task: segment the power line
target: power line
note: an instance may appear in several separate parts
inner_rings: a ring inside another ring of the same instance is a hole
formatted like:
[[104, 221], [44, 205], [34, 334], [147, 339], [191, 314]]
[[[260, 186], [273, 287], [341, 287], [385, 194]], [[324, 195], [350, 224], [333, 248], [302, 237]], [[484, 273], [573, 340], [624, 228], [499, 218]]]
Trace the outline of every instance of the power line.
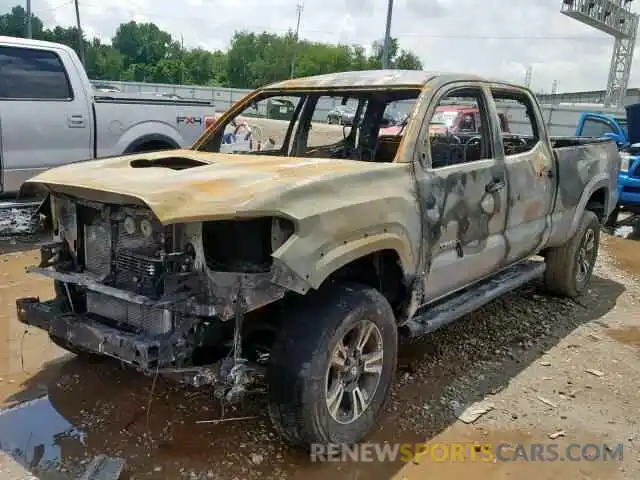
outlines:
[[75, 0], [69, 0], [55, 6], [46, 8], [40, 10], [47, 10], [51, 11], [56, 10], [60, 8], [71, 4]]
[[[494, 40], [527, 41], [531, 42], [540, 41], [555, 41], [604, 43], [609, 41], [608, 37], [603, 37], [592, 35], [486, 35], [460, 34], [430, 34], [414, 32], [399, 33], [393, 38], [402, 39], [414, 38], [427, 39], [457, 40], [468, 41]], [[242, 30], [250, 30], [278, 34], [285, 34], [289, 31], [288, 27], [275, 28], [267, 25], [250, 25], [244, 24]], [[202, 21], [202, 17], [190, 16], [170, 16], [154, 14], [144, 14], [144, 16], [153, 19], [177, 21]], [[206, 27], [228, 26], [228, 22], [206, 22]], [[327, 30], [304, 28], [305, 33], [311, 33], [328, 34]], [[69, 0], [46, 10], [56, 10], [74, 2], [74, 0]], [[83, 8], [90, 8], [103, 9], [103, 6], [90, 3], [83, 2]]]

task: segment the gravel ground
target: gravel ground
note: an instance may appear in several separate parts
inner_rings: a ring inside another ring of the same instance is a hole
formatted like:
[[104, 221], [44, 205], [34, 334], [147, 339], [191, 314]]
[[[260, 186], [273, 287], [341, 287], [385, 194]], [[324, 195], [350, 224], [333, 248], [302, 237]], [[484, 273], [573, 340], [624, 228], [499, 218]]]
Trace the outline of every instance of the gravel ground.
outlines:
[[[42, 479], [78, 478], [95, 455], [104, 454], [126, 458], [126, 478], [248, 479], [401, 478], [548, 479], [640, 479], [640, 430], [638, 426], [640, 371], [640, 260], [636, 232], [626, 239], [606, 235], [590, 293], [575, 301], [547, 296], [537, 284], [527, 286], [490, 304], [425, 339], [403, 345], [392, 398], [379, 427], [368, 439], [372, 442], [402, 442], [559, 443], [625, 444], [623, 461], [443, 463], [413, 462], [355, 463], [311, 463], [306, 455], [285, 446], [275, 435], [266, 417], [264, 398], [254, 397], [239, 407], [222, 409], [209, 391], [179, 387], [159, 378], [156, 383], [114, 363], [87, 364], [55, 347], [40, 331], [22, 328], [15, 319], [14, 301], [17, 296], [52, 296], [50, 283], [24, 274], [24, 266], [36, 262], [36, 251], [16, 251], [0, 256], [0, 398], [0, 465], [0, 478], [23, 478], [6, 472], [8, 468], [22, 468]], [[457, 418], [466, 407], [480, 401], [491, 403], [491, 410], [470, 425]], [[257, 417], [217, 424], [196, 422], [237, 417]]]

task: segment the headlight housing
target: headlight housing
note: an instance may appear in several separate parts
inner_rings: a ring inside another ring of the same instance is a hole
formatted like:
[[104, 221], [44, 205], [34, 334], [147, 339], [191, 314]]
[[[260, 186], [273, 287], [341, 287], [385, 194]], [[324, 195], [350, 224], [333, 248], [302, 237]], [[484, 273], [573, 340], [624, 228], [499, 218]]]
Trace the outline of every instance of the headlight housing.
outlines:
[[620, 171], [626, 174], [629, 170], [630, 164], [632, 161], [634, 157], [627, 153], [621, 153], [621, 158]]

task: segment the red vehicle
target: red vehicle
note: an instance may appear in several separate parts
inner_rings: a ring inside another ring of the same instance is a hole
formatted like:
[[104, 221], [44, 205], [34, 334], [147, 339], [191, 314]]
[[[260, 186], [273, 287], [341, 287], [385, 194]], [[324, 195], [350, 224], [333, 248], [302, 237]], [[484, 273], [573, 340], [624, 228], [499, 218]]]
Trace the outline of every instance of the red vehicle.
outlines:
[[[450, 105], [452, 106], [441, 106], [437, 108], [435, 113], [431, 120], [430, 129], [430, 134], [442, 134], [447, 133], [454, 134], [458, 132], [478, 132], [480, 126], [479, 109], [475, 107]], [[380, 135], [401, 135], [404, 128], [404, 122], [399, 125], [380, 129]], [[499, 113], [500, 123], [502, 132], [506, 133], [510, 133], [508, 122], [506, 117], [503, 113]]]

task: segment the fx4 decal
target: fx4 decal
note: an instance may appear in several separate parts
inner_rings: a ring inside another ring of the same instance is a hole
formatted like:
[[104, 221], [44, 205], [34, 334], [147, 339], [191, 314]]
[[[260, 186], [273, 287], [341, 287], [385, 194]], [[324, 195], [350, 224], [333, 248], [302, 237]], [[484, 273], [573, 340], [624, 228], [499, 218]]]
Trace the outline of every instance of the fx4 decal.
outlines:
[[202, 117], [182, 116], [178, 116], [176, 119], [177, 124], [180, 125], [182, 124], [187, 125], [203, 125], [203, 121]]

